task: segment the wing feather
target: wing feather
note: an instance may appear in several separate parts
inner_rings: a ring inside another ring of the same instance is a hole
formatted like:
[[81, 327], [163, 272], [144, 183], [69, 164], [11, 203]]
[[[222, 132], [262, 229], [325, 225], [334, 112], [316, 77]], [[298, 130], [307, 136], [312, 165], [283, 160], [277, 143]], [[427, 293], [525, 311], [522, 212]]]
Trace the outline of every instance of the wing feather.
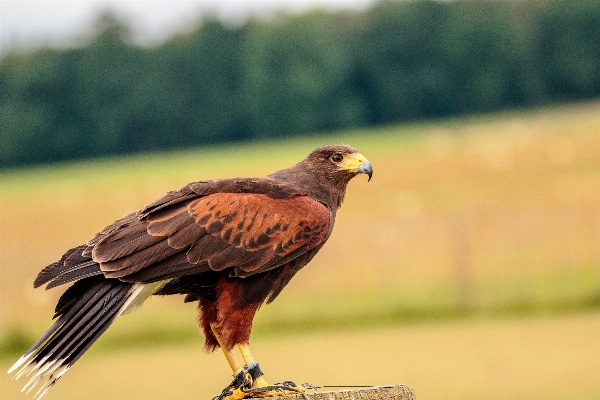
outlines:
[[137, 252], [131, 254], [125, 257], [106, 262], [100, 263], [101, 269], [107, 278], [119, 278], [141, 270], [146, 267], [176, 254], [181, 250], [169, 247], [166, 239]]
[[230, 245], [220, 252], [211, 257], [208, 261], [209, 267], [213, 270], [219, 271], [239, 265], [245, 262], [254, 256], [254, 254], [241, 248], [232, 246]]
[[156, 236], [168, 236], [188, 225], [191, 217], [187, 211], [187, 207], [184, 206], [168, 212], [164, 212], [159, 215], [155, 215], [150, 219], [147, 220], [150, 222], [146, 228], [149, 234]]
[[97, 275], [101, 275], [103, 273], [99, 268], [97, 263], [89, 261], [91, 262], [84, 263], [78, 264], [81, 266], [73, 269], [68, 272], [62, 274], [54, 279], [48, 284], [47, 289], [49, 289], [74, 281]]
[[188, 262], [186, 254], [182, 252], [153, 264], [139, 271], [120, 278], [122, 280], [127, 282], [136, 283], [136, 282], [147, 283], [155, 282], [172, 278], [207, 272], [211, 271], [207, 262], [196, 264], [192, 264]]
[[147, 231], [145, 226], [140, 223], [135, 226], [131, 226], [115, 232], [108, 235], [97, 244], [92, 252], [92, 257], [96, 262], [103, 263], [123, 258], [141, 250], [145, 250], [162, 241], [164, 241], [164, 237], [150, 235]]
[[85, 260], [84, 257], [79, 256], [86, 247], [86, 245], [82, 245], [68, 250], [58, 261], [51, 264], [42, 269], [34, 281], [34, 287], [36, 288], [52, 280], [58, 276], [69, 271], [74, 268], [78, 268], [77, 263], [66, 262], [72, 258], [75, 259], [80, 259]]
[[[181, 190], [173, 192], [139, 212], [125, 216], [105, 228], [86, 244], [73, 249], [42, 272], [36, 281], [37, 285], [54, 280], [53, 287], [100, 271], [108, 278], [117, 278], [129, 282], [149, 282], [211, 271], [229, 270], [231, 276], [245, 277], [284, 265], [322, 244], [329, 236], [333, 222], [333, 216], [327, 207], [294, 188], [284, 184], [278, 185], [272, 181], [255, 179], [200, 182]], [[99, 269], [83, 263], [92, 261], [100, 265]], [[245, 193], [248, 188], [265, 193]], [[231, 191], [218, 193], [218, 186]]]
[[211, 257], [217, 254], [229, 246], [229, 244], [217, 236], [206, 235], [201, 238], [198, 242], [193, 245], [187, 253], [188, 260], [190, 263], [197, 264], [208, 261]]
[[212, 270], [222, 270], [235, 267], [233, 273], [237, 276], [246, 276], [274, 268], [323, 243], [328, 237], [331, 230], [332, 216], [328, 209], [320, 203], [306, 196], [294, 196], [288, 199], [275, 199], [263, 194], [243, 194], [221, 193], [194, 200], [189, 209], [197, 224], [204, 228], [211, 238], [204, 238], [192, 246], [187, 256], [190, 262], [208, 261]]

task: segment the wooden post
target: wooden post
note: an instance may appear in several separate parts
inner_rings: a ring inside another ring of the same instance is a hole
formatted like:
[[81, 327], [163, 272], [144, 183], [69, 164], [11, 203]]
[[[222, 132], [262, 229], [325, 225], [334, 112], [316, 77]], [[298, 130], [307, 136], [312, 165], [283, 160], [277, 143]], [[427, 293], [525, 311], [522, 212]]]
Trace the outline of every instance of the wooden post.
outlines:
[[378, 386], [354, 389], [349, 389], [337, 391], [318, 391], [308, 390], [304, 393], [281, 396], [264, 398], [264, 400], [270, 399], [279, 400], [387, 400], [391, 399], [396, 400], [417, 400], [414, 391], [409, 387], [405, 385], [392, 385], [388, 386]]

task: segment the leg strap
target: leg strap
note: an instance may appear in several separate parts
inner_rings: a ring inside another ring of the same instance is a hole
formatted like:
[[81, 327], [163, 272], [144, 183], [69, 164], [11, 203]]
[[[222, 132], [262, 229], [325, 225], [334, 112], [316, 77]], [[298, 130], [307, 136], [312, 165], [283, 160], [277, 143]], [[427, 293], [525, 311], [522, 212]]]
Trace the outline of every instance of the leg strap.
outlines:
[[263, 376], [264, 374], [260, 368], [258, 362], [254, 361], [249, 365], [245, 366], [245, 367], [252, 378], [253, 381], [257, 379], [259, 377]]

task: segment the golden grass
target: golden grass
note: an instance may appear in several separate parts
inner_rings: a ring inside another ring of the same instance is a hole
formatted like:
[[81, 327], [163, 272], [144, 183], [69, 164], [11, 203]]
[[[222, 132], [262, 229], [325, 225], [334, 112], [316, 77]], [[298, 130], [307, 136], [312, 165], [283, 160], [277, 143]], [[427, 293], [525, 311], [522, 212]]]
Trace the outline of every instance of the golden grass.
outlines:
[[[594, 312], [571, 315], [502, 319], [471, 319], [429, 323], [417, 323], [403, 326], [314, 333], [306, 335], [256, 335], [251, 346], [270, 382], [288, 379], [320, 385], [377, 385], [397, 383], [407, 384], [415, 390], [418, 398], [451, 400], [486, 399], [570, 400], [595, 399], [600, 397], [600, 380], [596, 379], [600, 366], [600, 312]], [[51, 390], [48, 399], [126, 399], [209, 399], [230, 381], [229, 371], [222, 354], [203, 355], [201, 341], [191, 344], [145, 348], [132, 348], [110, 353], [94, 348]], [[0, 390], [3, 399], [26, 399], [19, 392], [23, 381], [12, 382], [7, 374], [0, 374]], [[0, 370], [8, 368], [9, 363], [5, 360], [0, 363]]]

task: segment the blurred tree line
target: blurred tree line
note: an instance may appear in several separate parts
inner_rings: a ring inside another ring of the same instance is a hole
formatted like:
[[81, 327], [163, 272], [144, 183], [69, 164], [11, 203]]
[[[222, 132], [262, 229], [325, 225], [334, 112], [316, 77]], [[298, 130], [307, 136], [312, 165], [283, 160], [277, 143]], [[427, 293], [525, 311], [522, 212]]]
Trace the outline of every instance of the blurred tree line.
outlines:
[[0, 167], [121, 153], [255, 139], [492, 110], [600, 96], [600, 0], [531, 0], [517, 1], [461, 0], [457, 1], [382, 1], [363, 11], [328, 13], [320, 10], [300, 15], [284, 15], [265, 20], [251, 20], [235, 27], [213, 18], [204, 19], [194, 32], [176, 35], [162, 44], [149, 48], [133, 44], [127, 24], [106, 13], [98, 21], [95, 35], [82, 46], [66, 49], [45, 48], [31, 53], [13, 51], [0, 58]]

